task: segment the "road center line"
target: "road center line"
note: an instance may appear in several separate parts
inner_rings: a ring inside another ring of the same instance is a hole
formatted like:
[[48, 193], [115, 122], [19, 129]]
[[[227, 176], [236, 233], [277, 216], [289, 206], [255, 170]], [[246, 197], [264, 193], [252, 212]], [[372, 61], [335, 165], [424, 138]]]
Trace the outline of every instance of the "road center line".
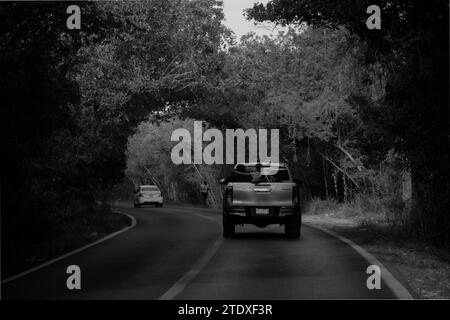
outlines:
[[[171, 300], [175, 298], [179, 293], [183, 291], [188, 284], [197, 276], [208, 263], [218, 250], [223, 242], [223, 238], [220, 234], [219, 236], [212, 246], [206, 250], [206, 251], [195, 263], [188, 272], [183, 275], [179, 280], [162, 295], [157, 300]], [[200, 214], [194, 214], [201, 217], [215, 222], [219, 224], [218, 221], [210, 217], [204, 216]]]

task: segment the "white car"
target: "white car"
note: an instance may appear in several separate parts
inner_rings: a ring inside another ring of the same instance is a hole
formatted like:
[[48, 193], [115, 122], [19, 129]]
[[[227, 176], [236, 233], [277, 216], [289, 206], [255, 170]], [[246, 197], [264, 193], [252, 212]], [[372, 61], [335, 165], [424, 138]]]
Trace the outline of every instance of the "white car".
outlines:
[[141, 207], [143, 205], [148, 204], [152, 205], [152, 204], [158, 207], [162, 207], [163, 205], [163, 197], [162, 197], [160, 189], [155, 185], [143, 185], [139, 186], [135, 193], [134, 198], [134, 207], [137, 208]]

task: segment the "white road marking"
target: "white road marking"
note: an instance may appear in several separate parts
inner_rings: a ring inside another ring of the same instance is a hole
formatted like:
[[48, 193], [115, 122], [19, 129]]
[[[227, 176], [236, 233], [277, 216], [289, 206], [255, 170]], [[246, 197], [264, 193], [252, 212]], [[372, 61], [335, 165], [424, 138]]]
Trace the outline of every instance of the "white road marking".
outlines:
[[[179, 280], [162, 295], [157, 300], [171, 300], [175, 298], [179, 293], [183, 291], [188, 284], [197, 276], [213, 257], [223, 243], [223, 238], [221, 234], [211, 247], [207, 249], [205, 253], [199, 258], [189, 271], [184, 274]], [[221, 223], [212, 217], [206, 216], [200, 214], [194, 213], [194, 215], [210, 220], [218, 224]]]
[[131, 225], [113, 233], [106, 236], [94, 242], [84, 246], [53, 259], [46, 262], [23, 272], [2, 280], [1, 283], [3, 285], [7, 283], [20, 278], [24, 276], [32, 273], [52, 264], [89, 248], [105, 241], [120, 234], [133, 228], [136, 224], [136, 219], [132, 216], [126, 213], [122, 212], [118, 210], [114, 210], [113, 212], [125, 215], [131, 219]]
[[374, 256], [352, 241], [330, 230], [307, 223], [306, 226], [311, 227], [326, 233], [332, 236], [345, 243], [351, 247], [367, 260], [371, 265], [377, 265], [381, 270], [381, 277], [385, 283], [398, 299], [414, 299], [411, 293], [398, 281], [378, 259]]
[[[334, 237], [350, 246], [372, 265], [376, 265], [380, 266], [382, 278], [384, 282], [398, 299], [415, 299], [412, 295], [388, 270], [377, 258], [352, 241], [330, 230], [307, 223], [303, 223], [306, 225], [324, 232]], [[197, 262], [186, 274], [165, 293], [158, 300], [167, 300], [172, 299], [182, 291], [193, 279], [209, 261], [223, 242], [223, 238], [219, 238], [214, 244]], [[216, 218], [197, 213], [193, 214], [220, 224], [220, 217], [215, 216]]]
[[[349, 245], [362, 256], [371, 264], [376, 265], [380, 267], [383, 280], [395, 295], [400, 299], [414, 299], [410, 292], [397, 280], [379, 260], [352, 241], [330, 230], [309, 224], [304, 224], [330, 235]], [[169, 300], [175, 298], [201, 271], [207, 264], [219, 249], [223, 242], [221, 234], [214, 243], [202, 256], [187, 273], [182, 276], [170, 289], [157, 299], [159, 300]], [[1, 281], [2, 285], [17, 279], [41, 269], [56, 262], [78, 253], [131, 229], [136, 226], [136, 220], [133, 216], [115, 209], [114, 212], [125, 215], [131, 219], [131, 225], [102, 238], [92, 243], [77, 249], [30, 269]], [[198, 216], [212, 221], [219, 224], [221, 222], [211, 217], [196, 213], [194, 214]]]

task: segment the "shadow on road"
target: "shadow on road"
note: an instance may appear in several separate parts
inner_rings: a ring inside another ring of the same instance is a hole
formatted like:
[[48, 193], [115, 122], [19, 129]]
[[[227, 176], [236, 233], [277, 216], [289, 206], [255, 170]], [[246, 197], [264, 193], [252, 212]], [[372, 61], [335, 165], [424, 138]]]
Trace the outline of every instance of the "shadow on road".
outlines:
[[252, 239], [259, 240], [263, 239], [267, 240], [280, 239], [288, 241], [299, 241], [299, 239], [293, 239], [287, 238], [285, 234], [281, 232], [277, 233], [273, 232], [263, 232], [251, 231], [247, 231], [243, 230], [245, 231], [238, 232], [232, 237], [226, 239], [226, 240], [241, 239], [251, 240]]

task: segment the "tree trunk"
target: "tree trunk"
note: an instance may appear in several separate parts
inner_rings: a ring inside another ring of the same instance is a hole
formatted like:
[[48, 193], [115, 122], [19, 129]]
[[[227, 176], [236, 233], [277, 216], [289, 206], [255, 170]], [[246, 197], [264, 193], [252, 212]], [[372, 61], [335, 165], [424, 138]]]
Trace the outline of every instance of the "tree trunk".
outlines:
[[333, 173], [334, 187], [335, 191], [335, 195], [336, 199], [339, 199], [338, 190], [338, 173], [339, 173], [336, 168]]
[[448, 185], [448, 174], [444, 173], [440, 174], [436, 173], [423, 173], [423, 171], [412, 168], [411, 172], [412, 186], [412, 206], [409, 220], [411, 229], [425, 241], [440, 246], [450, 246], [450, 217], [448, 209], [450, 205], [449, 200], [450, 197]]
[[327, 169], [325, 159], [322, 159], [323, 169], [323, 175], [325, 190], [325, 194], [327, 200], [329, 197], [328, 187], [327, 174]]

